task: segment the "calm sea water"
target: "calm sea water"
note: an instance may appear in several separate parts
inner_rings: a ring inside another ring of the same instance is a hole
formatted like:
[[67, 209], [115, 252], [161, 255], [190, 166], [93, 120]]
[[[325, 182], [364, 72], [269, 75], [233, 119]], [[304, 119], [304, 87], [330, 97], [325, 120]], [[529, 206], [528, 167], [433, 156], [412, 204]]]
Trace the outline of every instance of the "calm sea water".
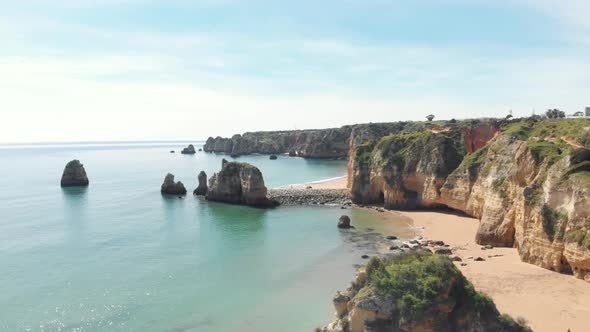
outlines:
[[[285, 207], [269, 210], [262, 210], [207, 202], [189, 195], [182, 199], [162, 196], [158, 190], [166, 173], [171, 171], [191, 192], [196, 186], [196, 176], [201, 169], [210, 174], [220, 169], [222, 156], [200, 153], [193, 156], [168, 153], [172, 149], [179, 151], [184, 144], [159, 143], [135, 144], [0, 146], [0, 331], [308, 331], [331, 320], [333, 312], [331, 299], [336, 290], [345, 288], [353, 277], [354, 265], [362, 262], [360, 255], [368, 250], [354, 241], [350, 232], [341, 232], [334, 226], [342, 213], [351, 214], [360, 232], [369, 227], [402, 235], [401, 225], [386, 225], [375, 213], [359, 210], [341, 210], [336, 207]], [[247, 156], [238, 159], [260, 167], [269, 187], [320, 180], [344, 175], [347, 167], [343, 161], [318, 161], [284, 157], [272, 162], [265, 156]], [[65, 163], [75, 157], [83, 162], [90, 179], [88, 189], [61, 189], [59, 182]]]

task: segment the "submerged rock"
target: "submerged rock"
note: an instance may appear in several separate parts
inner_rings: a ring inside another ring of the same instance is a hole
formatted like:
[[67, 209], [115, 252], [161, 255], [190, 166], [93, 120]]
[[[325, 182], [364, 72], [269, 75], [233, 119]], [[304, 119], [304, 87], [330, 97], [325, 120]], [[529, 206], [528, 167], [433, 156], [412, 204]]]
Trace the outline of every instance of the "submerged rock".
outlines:
[[161, 187], [161, 193], [165, 194], [176, 195], [185, 195], [187, 192], [182, 182], [178, 181], [179, 182], [174, 182], [174, 175], [169, 173], [165, 176], [164, 182]]
[[83, 164], [81, 164], [79, 160], [73, 160], [68, 162], [64, 169], [63, 174], [61, 180], [61, 187], [84, 186], [89, 186], [89, 181], [85, 170]]
[[222, 170], [218, 173], [213, 175], [209, 182], [209, 188], [206, 197], [207, 200], [227, 203], [253, 206], [258, 207], [273, 207], [279, 205], [278, 201], [267, 198], [267, 188], [265, 187], [262, 174], [258, 168], [247, 163], [228, 162], [223, 159], [222, 166]]
[[198, 187], [194, 190], [193, 194], [196, 195], [206, 195], [207, 191], [208, 191], [207, 182], [207, 176], [205, 172], [201, 171], [198, 176]]
[[271, 160], [276, 160], [279, 158], [275, 155], [272, 155], [268, 158]]
[[191, 144], [188, 145], [188, 146], [184, 148], [181, 152], [183, 154], [195, 154], [196, 152], [194, 146]]

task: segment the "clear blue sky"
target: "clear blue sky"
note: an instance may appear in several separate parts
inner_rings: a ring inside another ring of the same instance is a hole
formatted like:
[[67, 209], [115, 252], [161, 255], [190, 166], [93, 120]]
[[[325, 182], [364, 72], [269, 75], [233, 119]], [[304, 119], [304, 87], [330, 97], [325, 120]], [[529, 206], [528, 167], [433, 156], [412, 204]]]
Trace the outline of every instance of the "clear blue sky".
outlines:
[[352, 123], [423, 119], [430, 112], [442, 119], [505, 115], [511, 108], [515, 115], [527, 115], [557, 106], [570, 114], [590, 104], [590, 0], [551, 1], [547, 0], [468, 0], [388, 1], [384, 0], [268, 1], [244, 0], [101, 0], [50, 0], [0, 1], [0, 142], [203, 138], [253, 130], [331, 127]]

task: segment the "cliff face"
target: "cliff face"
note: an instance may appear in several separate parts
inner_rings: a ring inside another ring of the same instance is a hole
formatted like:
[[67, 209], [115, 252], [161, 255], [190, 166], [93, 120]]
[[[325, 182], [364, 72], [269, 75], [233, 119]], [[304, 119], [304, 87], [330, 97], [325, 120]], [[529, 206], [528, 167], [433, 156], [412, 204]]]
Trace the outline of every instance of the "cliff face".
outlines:
[[423, 253], [416, 253], [388, 259], [372, 258], [367, 265], [359, 270], [350, 288], [343, 292], [339, 292], [334, 298], [337, 320], [319, 331], [328, 332], [401, 331], [495, 331], [531, 331], [523, 323], [519, 324], [507, 316], [500, 315], [493, 302], [484, 295], [475, 291], [473, 287], [447, 257]]
[[247, 163], [224, 162], [221, 171], [212, 176], [209, 183], [209, 188], [206, 194], [206, 200], [228, 203], [253, 206], [258, 207], [270, 207], [279, 205], [276, 201], [267, 198], [267, 192], [262, 175], [259, 169]]
[[[482, 220], [475, 239], [478, 243], [514, 247], [518, 248], [522, 260], [559, 272], [571, 273], [590, 282], [590, 241], [586, 240], [590, 226], [590, 182], [583, 178], [589, 176], [582, 171], [570, 172], [590, 160], [585, 150], [573, 151], [562, 156], [541, 159], [535, 158], [535, 148], [525, 141], [517, 140], [508, 135], [502, 135], [472, 157], [465, 160], [462, 164], [446, 181], [441, 191], [441, 202], [448, 206], [465, 212]], [[576, 156], [583, 159], [576, 161]]]
[[451, 131], [436, 134], [428, 131], [391, 135], [382, 139], [377, 143], [366, 143], [358, 146], [355, 151], [352, 166], [351, 194], [354, 202], [362, 204], [383, 203], [386, 208], [397, 209], [411, 209], [423, 207], [435, 207], [440, 205], [440, 190], [446, 178], [461, 162], [465, 153], [462, 136], [459, 131]]
[[[590, 152], [585, 148], [578, 149], [572, 146], [568, 137], [584, 130], [590, 123], [565, 120], [560, 122], [517, 123], [506, 127], [501, 134], [489, 128], [474, 128], [435, 133], [424, 133], [387, 136], [377, 143], [358, 145], [352, 154], [350, 171], [353, 202], [364, 204], [381, 202], [388, 208], [407, 209], [442, 206], [462, 211], [481, 220], [476, 239], [477, 243], [518, 248], [522, 260], [559, 272], [572, 273], [577, 277], [590, 281]], [[486, 138], [492, 141], [472, 153], [467, 152], [482, 145]]]

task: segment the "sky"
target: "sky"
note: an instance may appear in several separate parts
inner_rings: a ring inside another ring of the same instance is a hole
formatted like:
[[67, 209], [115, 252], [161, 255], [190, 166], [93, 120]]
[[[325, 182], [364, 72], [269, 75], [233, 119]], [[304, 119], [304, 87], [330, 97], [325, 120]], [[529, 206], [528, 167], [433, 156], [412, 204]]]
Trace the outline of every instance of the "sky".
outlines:
[[590, 0], [309, 0], [287, 1], [233, 0], [37, 0], [15, 1], [0, 0], [0, 142], [35, 142], [203, 139], [257, 130], [324, 128], [356, 123], [420, 120], [432, 113], [439, 119], [505, 116], [511, 109], [516, 117], [557, 107], [571, 114], [590, 104]]

